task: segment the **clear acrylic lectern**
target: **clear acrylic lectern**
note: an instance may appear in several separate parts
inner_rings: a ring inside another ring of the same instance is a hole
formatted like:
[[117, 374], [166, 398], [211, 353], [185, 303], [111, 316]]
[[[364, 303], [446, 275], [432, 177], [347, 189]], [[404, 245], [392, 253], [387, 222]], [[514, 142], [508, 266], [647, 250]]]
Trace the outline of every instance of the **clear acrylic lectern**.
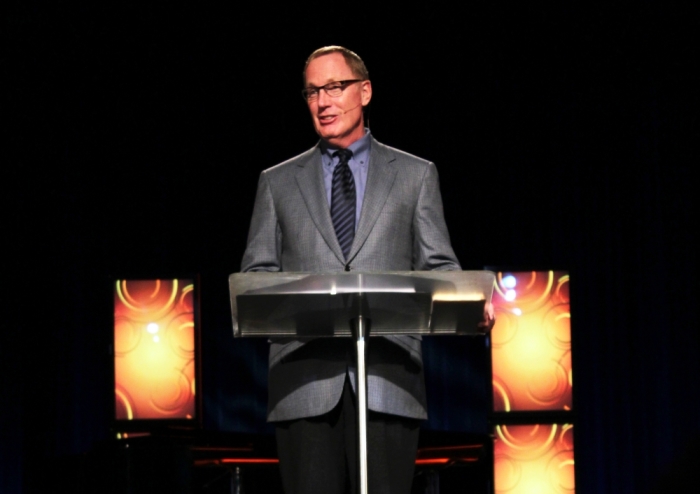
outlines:
[[367, 494], [367, 447], [366, 440], [367, 406], [365, 358], [365, 340], [370, 335], [375, 336], [405, 334], [479, 334], [478, 323], [483, 320], [484, 304], [491, 301], [495, 278], [494, 273], [486, 271], [410, 271], [406, 272], [356, 272], [331, 274], [278, 272], [234, 273], [229, 278], [234, 337], [292, 337], [305, 338], [328, 337], [354, 337], [357, 345], [357, 375], [360, 494]]

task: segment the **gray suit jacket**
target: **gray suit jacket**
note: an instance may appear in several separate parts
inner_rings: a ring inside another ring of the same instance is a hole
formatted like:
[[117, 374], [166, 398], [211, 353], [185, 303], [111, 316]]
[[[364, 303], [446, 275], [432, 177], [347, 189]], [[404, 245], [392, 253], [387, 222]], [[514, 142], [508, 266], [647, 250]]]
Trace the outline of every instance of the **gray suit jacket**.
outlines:
[[[368, 271], [407, 270], [461, 270], [452, 248], [444, 219], [437, 173], [434, 164], [372, 140], [367, 181], [361, 214], [349, 258], [345, 261], [332, 224], [324, 183], [319, 145], [296, 157], [262, 172], [259, 181], [253, 215], [241, 271], [338, 272], [346, 270]], [[285, 339], [272, 341], [270, 353], [268, 421], [279, 421], [320, 415], [331, 410], [339, 401], [347, 371], [354, 385], [354, 358], [347, 340], [318, 338], [314, 340]], [[368, 405], [370, 410], [419, 419], [427, 418], [420, 337], [392, 336], [369, 340], [367, 362], [368, 384]]]

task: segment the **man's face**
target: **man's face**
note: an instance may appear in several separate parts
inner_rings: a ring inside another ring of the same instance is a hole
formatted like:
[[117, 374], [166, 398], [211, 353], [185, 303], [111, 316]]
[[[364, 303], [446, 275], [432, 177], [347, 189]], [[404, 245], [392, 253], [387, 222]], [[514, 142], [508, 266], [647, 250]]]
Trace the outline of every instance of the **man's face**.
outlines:
[[[339, 97], [330, 97], [323, 89], [319, 92], [318, 97], [307, 102], [316, 131], [323, 140], [336, 147], [345, 148], [360, 138], [364, 135], [363, 108], [369, 103], [372, 93], [371, 84], [368, 80], [348, 85]], [[320, 87], [332, 82], [357, 79], [346, 62], [341, 53], [331, 53], [318, 57], [310, 62], [306, 70], [306, 87]]]

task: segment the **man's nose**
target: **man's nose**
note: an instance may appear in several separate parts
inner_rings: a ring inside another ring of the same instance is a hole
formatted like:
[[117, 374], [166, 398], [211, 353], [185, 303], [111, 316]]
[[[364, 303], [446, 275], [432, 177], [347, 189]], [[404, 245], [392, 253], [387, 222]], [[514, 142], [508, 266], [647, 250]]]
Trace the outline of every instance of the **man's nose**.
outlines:
[[330, 96], [326, 93], [325, 89], [321, 88], [318, 94], [317, 103], [319, 107], [326, 107], [330, 105]]

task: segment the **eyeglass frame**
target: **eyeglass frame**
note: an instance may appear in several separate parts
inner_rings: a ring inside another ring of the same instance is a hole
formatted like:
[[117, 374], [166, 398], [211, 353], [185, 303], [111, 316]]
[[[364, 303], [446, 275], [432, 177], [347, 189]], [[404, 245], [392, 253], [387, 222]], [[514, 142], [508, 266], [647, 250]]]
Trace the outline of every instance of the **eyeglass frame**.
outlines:
[[[316, 100], [320, 94], [320, 90], [324, 90], [329, 97], [333, 98], [337, 98], [341, 96], [343, 91], [350, 85], [358, 82], [362, 82], [368, 79], [352, 79], [350, 80], [346, 80], [336, 81], [330, 82], [322, 86], [318, 87], [308, 87], [301, 90], [302, 98], [307, 102]], [[330, 95], [328, 86], [335, 85], [338, 84], [341, 86], [337, 88], [329, 88], [332, 89], [340, 89], [341, 93], [336, 96]], [[314, 96], [307, 96], [307, 91], [315, 91]]]

